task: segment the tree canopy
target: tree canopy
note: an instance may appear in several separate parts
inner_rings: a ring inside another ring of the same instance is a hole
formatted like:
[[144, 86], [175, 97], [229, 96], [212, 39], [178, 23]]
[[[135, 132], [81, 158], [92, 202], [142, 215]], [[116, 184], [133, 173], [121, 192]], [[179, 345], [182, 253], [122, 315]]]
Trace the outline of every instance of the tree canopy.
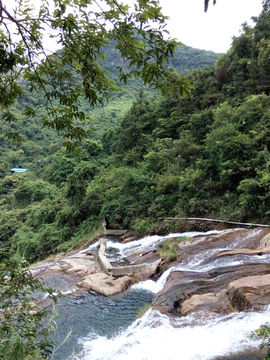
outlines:
[[0, 263], [0, 277], [1, 283], [0, 302], [1, 306], [0, 313], [0, 360], [15, 360], [48, 358], [53, 352], [53, 343], [51, 339], [51, 335], [55, 329], [55, 325], [52, 318], [47, 318], [51, 313], [38, 298], [37, 294], [44, 293], [55, 302], [60, 293], [56, 292], [52, 289], [41, 283], [39, 279], [33, 277], [30, 270], [24, 268], [28, 265], [24, 258], [20, 260], [15, 257], [9, 257], [6, 251], [0, 252], [0, 257], [4, 257]]
[[[31, 92], [36, 92], [42, 95], [30, 105], [25, 105], [23, 111], [25, 118], [38, 117], [43, 125], [56, 129], [65, 139], [64, 145], [69, 149], [76, 147], [76, 142], [87, 136], [89, 132], [80, 126], [80, 122], [88, 119], [87, 114], [80, 108], [80, 101], [83, 97], [88, 100], [91, 107], [105, 102], [113, 91], [121, 91], [120, 87], [116, 86], [109, 73], [101, 67], [100, 60], [105, 60], [104, 47], [112, 42], [121, 56], [121, 63], [115, 64], [119, 73], [119, 79], [124, 83], [134, 77], [139, 77], [146, 84], [168, 93], [176, 86], [181, 94], [188, 93], [191, 86], [184, 76], [178, 76], [177, 80], [169, 81], [171, 74], [164, 65], [181, 43], [173, 39], [164, 38], [167, 17], [162, 14], [158, 1], [141, 0], [134, 5], [134, 9], [115, 0], [96, 1], [88, 0], [54, 0], [50, 3], [42, 0], [32, 8], [26, 0], [18, 0], [14, 9], [9, 9], [8, 4], [0, 0], [0, 36], [1, 40], [0, 51], [0, 105], [3, 118], [10, 123], [17, 119], [11, 108], [17, 98], [23, 95], [25, 83]], [[11, 132], [7, 135], [15, 141], [20, 142], [21, 138], [17, 132]], [[47, 51], [48, 46], [52, 48], [55, 44], [60, 49], [56, 51]]]

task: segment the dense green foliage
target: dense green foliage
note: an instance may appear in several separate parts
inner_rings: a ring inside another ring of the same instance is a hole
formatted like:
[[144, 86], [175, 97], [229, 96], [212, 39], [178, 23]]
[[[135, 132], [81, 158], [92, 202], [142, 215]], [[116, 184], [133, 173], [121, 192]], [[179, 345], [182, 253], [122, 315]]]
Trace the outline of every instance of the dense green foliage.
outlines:
[[[242, 34], [234, 39], [230, 51], [219, 58], [213, 66], [190, 71], [187, 76], [194, 87], [189, 97], [182, 97], [177, 93], [158, 96], [154, 93], [141, 90], [135, 100], [135, 84], [128, 85], [124, 98], [131, 92], [132, 105], [125, 112], [120, 123], [112, 121], [112, 126], [94, 140], [86, 139], [81, 145], [81, 154], [74, 155], [59, 148], [59, 140], [50, 133], [38, 132], [38, 125], [32, 124], [36, 138], [31, 138], [32, 131], [26, 134], [28, 127], [22, 127], [26, 141], [24, 148], [13, 148], [3, 138], [2, 177], [0, 184], [2, 195], [0, 202], [1, 215], [0, 232], [2, 246], [11, 246], [11, 252], [24, 256], [31, 262], [57, 251], [64, 251], [77, 242], [79, 238], [88, 232], [104, 217], [113, 228], [133, 228], [139, 235], [154, 232], [159, 223], [168, 217], [203, 216], [214, 216], [229, 220], [269, 222], [270, 201], [269, 190], [270, 175], [269, 126], [270, 85], [267, 63], [270, 34], [270, 22], [269, 1], [265, 1], [262, 14], [254, 19], [255, 27], [251, 28], [244, 24]], [[5, 170], [12, 165], [29, 166], [30, 170], [24, 174], [7, 175]], [[12, 196], [5, 195], [7, 189], [15, 189]], [[174, 81], [175, 72], [171, 69], [170, 81]], [[118, 99], [112, 96], [112, 103]], [[114, 67], [108, 63], [109, 70]], [[112, 117], [109, 109], [107, 116]]]
[[[167, 230], [174, 230], [172, 222], [166, 221], [166, 217], [208, 216], [237, 221], [258, 221], [269, 223], [270, 207], [270, 142], [269, 138], [270, 80], [269, 64], [270, 44], [270, 0], [264, 0], [262, 14], [254, 19], [255, 27], [251, 28], [244, 23], [241, 35], [233, 39], [231, 49], [217, 60], [214, 65], [196, 69], [205, 65], [204, 60], [200, 59], [200, 64], [182, 66], [182, 61], [176, 56], [171, 64], [167, 81], [169, 87], [179, 80], [177, 73], [187, 72], [188, 81], [194, 85], [189, 97], [181, 97], [177, 92], [159, 95], [149, 89], [138, 91], [141, 84], [137, 78], [128, 83], [123, 93], [113, 94], [109, 105], [90, 110], [89, 105], [82, 101], [84, 111], [96, 119], [95, 125], [86, 125], [85, 130], [96, 129], [94, 137], [83, 140], [78, 154], [68, 153], [61, 148], [61, 139], [49, 129], [43, 130], [37, 117], [30, 120], [24, 118], [23, 107], [30, 103], [34, 104], [41, 100], [25, 89], [24, 97], [9, 108], [20, 122], [1, 123], [5, 132], [19, 132], [24, 140], [23, 145], [12, 144], [1, 134], [0, 139], [1, 162], [0, 169], [0, 248], [9, 247], [10, 253], [33, 262], [57, 251], [65, 251], [74, 246], [105, 217], [110, 227], [133, 229], [139, 235], [154, 233], [163, 220]], [[8, 344], [14, 346], [25, 356], [21, 349], [29, 349], [29, 355], [46, 348], [49, 343], [34, 343], [37, 348], [32, 348], [33, 340], [39, 339], [37, 323], [26, 317], [26, 324], [22, 327], [29, 331], [29, 344], [15, 337], [9, 326], [0, 329], [8, 341], [0, 344], [2, 353], [8, 356]], [[170, 260], [175, 258], [175, 241], [165, 243], [159, 250], [164, 258]], [[8, 170], [16, 166], [30, 168], [26, 173], [11, 175]], [[269, 329], [266, 325], [259, 334], [266, 339], [268, 347]], [[113, 62], [107, 61], [106, 66], [116, 81]], [[22, 284], [32, 278], [20, 270], [14, 279], [23, 274]], [[195, 50], [184, 48], [184, 56], [190, 60]], [[107, 58], [118, 58], [112, 49], [107, 49]], [[1, 263], [6, 266], [5, 254], [1, 253]], [[213, 61], [213, 54], [207, 53], [208, 61]], [[14, 191], [10, 197], [6, 195], [8, 188]], [[7, 278], [3, 271], [4, 280], [13, 280], [13, 275]], [[10, 267], [16, 271], [17, 262]], [[19, 318], [14, 321], [20, 323], [23, 319]], [[26, 310], [31, 309], [26, 301]], [[32, 328], [35, 332], [32, 338]]]
[[[137, 80], [127, 84], [121, 97], [112, 96], [110, 104], [95, 110], [95, 123], [89, 125], [95, 129], [93, 138], [97, 140], [86, 139], [81, 145], [81, 153], [76, 156], [61, 149], [62, 139], [50, 129], [43, 129], [38, 119], [25, 121], [21, 115], [23, 111], [22, 103], [31, 101], [33, 96], [26, 89], [24, 98], [12, 107], [20, 121], [8, 124], [1, 120], [4, 132], [17, 131], [21, 134], [24, 142], [20, 145], [11, 143], [5, 136], [1, 134], [1, 178], [0, 183], [2, 216], [0, 222], [0, 237], [2, 246], [10, 246], [12, 241], [11, 250], [27, 257], [28, 261], [33, 261], [42, 258], [57, 250], [65, 250], [81, 236], [92, 228], [100, 218], [101, 201], [107, 201], [101, 185], [100, 189], [100, 196], [93, 191], [87, 191], [90, 182], [107, 168], [109, 164], [113, 169], [112, 159], [106, 155], [110, 152], [112, 138], [120, 122], [121, 114], [127, 114], [134, 100], [133, 110], [138, 102], [139, 107], [141, 97], [145, 99], [145, 105], [150, 112], [154, 107], [146, 97], [147, 93], [155, 98], [155, 104], [160, 103], [153, 90], [141, 93], [136, 101], [142, 81]], [[179, 72], [189, 68], [198, 67], [213, 63], [217, 59], [218, 54], [185, 47], [177, 52], [175, 58], [171, 60]], [[116, 78], [117, 74], [114, 69], [115, 54], [112, 47], [106, 47], [106, 67]], [[12, 174], [8, 171], [13, 167], [22, 167], [30, 169], [24, 174]], [[104, 208], [102, 214], [110, 214], [111, 204]], [[155, 124], [150, 117], [147, 125], [153, 130]], [[14, 193], [10, 198], [5, 195], [9, 189], [13, 189]], [[86, 102], [82, 102], [87, 110], [91, 111]], [[128, 217], [130, 222], [135, 214], [131, 213]], [[118, 114], [115, 109], [115, 103], [119, 108]], [[196, 59], [189, 65], [192, 56]], [[109, 199], [113, 199], [113, 192], [111, 192]], [[75, 240], [70, 240], [76, 233]], [[99, 141], [103, 136], [103, 144]], [[121, 60], [118, 54], [117, 61]], [[114, 57], [111, 58], [111, 51]], [[107, 183], [105, 172], [104, 177]]]
[[[110, 74], [115, 83], [118, 87], [122, 86], [122, 92], [115, 92], [110, 95], [110, 101], [96, 106], [92, 110], [86, 98], [80, 98], [80, 104], [81, 108], [86, 114], [90, 116], [90, 121], [84, 123], [80, 123], [84, 130], [91, 132], [91, 138], [96, 140], [101, 139], [102, 134], [111, 127], [118, 126], [122, 118], [132, 105], [138, 94], [140, 88], [144, 87], [142, 79], [130, 79], [127, 84], [123, 84], [119, 81], [118, 74], [115, 64], [121, 63], [121, 57], [112, 44], [105, 47], [103, 52], [106, 60], [98, 61]], [[48, 156], [48, 149], [51, 154], [62, 146], [63, 140], [61, 131], [58, 136], [55, 131], [49, 128], [43, 128], [40, 116], [25, 119], [24, 112], [24, 105], [31, 106], [37, 101], [42, 102], [42, 96], [39, 94], [32, 94], [23, 82], [24, 95], [9, 108], [13, 115], [18, 121], [8, 123], [1, 117], [0, 122], [2, 131], [0, 137], [1, 144], [5, 149], [12, 146], [6, 137], [6, 134], [13, 132], [19, 133], [23, 143], [18, 148], [26, 152], [28, 162], [24, 166], [28, 167], [31, 159], [28, 155], [32, 155], [37, 160]], [[209, 51], [195, 49], [185, 46], [175, 50], [174, 57], [169, 57], [169, 62], [166, 67], [171, 67], [176, 69], [179, 74], [186, 73], [191, 70], [214, 64], [220, 54]], [[145, 88], [147, 93], [156, 93], [155, 88]], [[44, 108], [41, 113], [45, 118], [47, 115]], [[32, 144], [36, 148], [27, 149]], [[48, 160], [46, 160], [41, 163], [46, 165]], [[25, 160], [20, 158], [20, 164]], [[16, 149], [13, 145], [12, 149]]]
[[0, 281], [1, 285], [0, 300], [1, 307], [0, 310], [0, 360], [10, 360], [37, 359], [46, 358], [53, 352], [53, 345], [50, 338], [51, 333], [54, 331], [54, 324], [52, 319], [45, 321], [50, 312], [46, 309], [42, 309], [43, 305], [38, 303], [34, 295], [39, 292], [46, 293], [55, 300], [55, 296], [51, 288], [46, 288], [39, 280], [34, 278], [29, 270], [23, 269], [27, 264], [24, 259], [20, 260], [13, 258], [7, 258], [7, 253], [3, 253], [4, 258], [0, 264]]
[[[29, 6], [29, 1], [21, 0], [12, 8], [4, 6], [0, 0], [0, 107], [3, 119], [10, 123], [18, 119], [12, 108], [16, 100], [24, 95], [26, 87], [31, 93], [39, 95], [23, 105], [22, 115], [25, 119], [38, 117], [44, 126], [54, 129], [65, 138], [64, 145], [68, 150], [77, 150], [78, 142], [91, 133], [79, 124], [90, 118], [81, 105], [82, 98], [88, 101], [88, 105], [91, 109], [98, 104], [104, 104], [112, 92], [121, 91], [100, 60], [105, 60], [104, 48], [109, 44], [113, 44], [121, 59], [116, 66], [119, 81], [126, 83], [129, 79], [140, 78], [144, 84], [152, 86], [161, 91], [171, 93], [176, 89], [181, 94], [188, 93], [191, 86], [184, 75], [174, 76], [174, 82], [168, 81], [171, 77], [171, 73], [165, 65], [181, 43], [173, 39], [164, 38], [167, 17], [163, 15], [158, 2], [154, 0], [142, 0], [132, 6], [125, 5], [115, 0], [96, 1], [78, 0], [52, 1], [50, 5], [46, 0], [42, 0], [35, 6]], [[45, 49], [45, 33], [49, 33], [51, 43], [58, 46], [58, 51], [48, 53]], [[9, 131], [8, 136], [21, 143], [21, 137], [18, 131]]]
[[[163, 196], [154, 204], [144, 222], [140, 218], [155, 196], [156, 173], [137, 169], [137, 163], [143, 160], [149, 146], [153, 145], [152, 133], [159, 118], [156, 112], [154, 120], [148, 116], [156, 104], [158, 110], [161, 102], [155, 93], [154, 102], [141, 91], [136, 101], [139, 88], [149, 85], [167, 95], [177, 96], [189, 93], [192, 86], [184, 74], [189, 70], [214, 63], [218, 55], [185, 47], [182, 53], [177, 52], [178, 41], [163, 39], [165, 20], [157, 1], [141, 1], [136, 3], [133, 11], [116, 1], [95, 2], [82, 0], [54, 0], [53, 4], [42, 0], [37, 14], [27, 1], [20, 0], [12, 11], [0, 1], [0, 103], [1, 119], [0, 152], [1, 156], [0, 171], [0, 360], [24, 360], [48, 358], [53, 350], [49, 335], [53, 329], [53, 321], [49, 320], [50, 312], [36, 300], [37, 293], [46, 293], [55, 300], [53, 290], [42, 285], [25, 266], [52, 253], [69, 249], [97, 227], [102, 217], [106, 217], [112, 226], [133, 226], [137, 232], [142, 234], [148, 231], [154, 214], [161, 209], [161, 217], [166, 213], [162, 208]], [[43, 38], [45, 31], [51, 31], [51, 37], [57, 40], [62, 49], [49, 56], [44, 49]], [[11, 167], [29, 168], [26, 173], [10, 174]], [[133, 142], [140, 141], [135, 149], [126, 139], [133, 134]], [[121, 157], [122, 148], [125, 143], [130, 153]], [[71, 150], [80, 150], [78, 154], [64, 152], [62, 145]], [[82, 124], [83, 120], [96, 118], [95, 126], [90, 122]], [[120, 126], [123, 131], [117, 142], [116, 136]], [[99, 10], [92, 10], [93, 2], [99, 6]], [[89, 138], [93, 128], [97, 131], [94, 137]], [[134, 131], [128, 128], [135, 120]], [[170, 58], [176, 50], [176, 59]], [[124, 83], [125, 91], [119, 87]], [[112, 102], [105, 106], [108, 99]], [[13, 139], [14, 145], [7, 139]]]

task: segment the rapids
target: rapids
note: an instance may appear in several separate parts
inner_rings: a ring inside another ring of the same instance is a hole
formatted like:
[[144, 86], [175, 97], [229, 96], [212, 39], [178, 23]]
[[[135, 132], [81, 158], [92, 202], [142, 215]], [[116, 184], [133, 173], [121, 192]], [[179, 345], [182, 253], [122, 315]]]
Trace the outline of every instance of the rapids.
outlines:
[[[243, 255], [225, 256], [211, 260], [214, 254], [221, 250], [231, 250], [240, 246], [238, 238], [232, 244], [221, 249], [213, 249], [187, 258], [180, 264], [166, 271], [156, 282], [149, 280], [134, 285], [125, 293], [111, 298], [107, 298], [91, 292], [76, 296], [67, 296], [59, 301], [57, 319], [59, 330], [59, 337], [61, 341], [70, 328], [73, 332], [69, 339], [54, 356], [54, 360], [67, 360], [73, 356], [78, 360], [165, 360], [195, 360], [240, 359], [238, 355], [252, 349], [257, 349], [260, 341], [255, 337], [251, 338], [251, 333], [263, 323], [270, 321], [270, 306], [259, 312], [243, 312], [224, 315], [196, 313], [183, 317], [162, 314], [157, 311], [150, 309], [141, 318], [136, 320], [137, 313], [146, 304], [150, 304], [155, 294], [163, 288], [171, 271], [183, 271], [187, 270], [199, 272], [230, 265], [234, 266], [250, 263], [269, 263], [270, 255], [254, 256]], [[194, 233], [172, 234], [165, 236], [149, 236], [131, 243], [123, 244], [108, 240], [107, 245], [109, 249], [114, 248], [116, 253], [126, 257], [134, 253], [144, 253], [155, 250], [159, 243], [171, 237], [200, 235], [204, 233]], [[257, 354], [250, 357], [241, 357], [241, 359], [259, 359], [263, 357]]]
[[250, 338], [251, 332], [260, 326], [260, 324], [270, 319], [270, 309], [266, 309], [263, 313], [242, 313], [232, 314], [225, 316], [214, 316], [207, 318], [198, 320], [192, 315], [182, 318], [172, 318], [161, 314], [155, 311], [149, 310], [141, 319], [136, 321], [124, 331], [110, 339], [104, 336], [97, 337], [93, 333], [79, 340], [84, 347], [84, 353], [78, 358], [82, 360], [153, 360], [177, 360], [181, 359], [186, 360], [192, 359], [209, 360], [228, 355], [235, 355], [254, 346], [258, 346], [258, 340]]

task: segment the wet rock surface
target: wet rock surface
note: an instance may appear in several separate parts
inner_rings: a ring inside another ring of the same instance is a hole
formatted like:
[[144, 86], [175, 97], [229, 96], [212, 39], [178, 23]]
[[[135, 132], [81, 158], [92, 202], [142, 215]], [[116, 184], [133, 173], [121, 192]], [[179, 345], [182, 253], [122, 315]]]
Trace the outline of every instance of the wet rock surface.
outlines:
[[52, 261], [44, 263], [35, 267], [35, 268], [31, 270], [33, 276], [41, 278], [45, 282], [54, 289], [60, 291], [64, 295], [68, 295], [70, 294], [75, 295], [80, 293], [85, 290], [77, 284], [86, 276], [101, 272], [99, 267], [95, 260], [96, 252], [94, 251], [85, 250], [84, 252], [78, 252], [68, 255], [62, 254], [58, 254]]
[[190, 299], [185, 300], [181, 305], [181, 316], [185, 316], [193, 312], [203, 311], [207, 313], [212, 312], [227, 314], [231, 312], [231, 308], [226, 298], [226, 290], [221, 290], [223, 291], [201, 294], [197, 294], [193, 295]]
[[[96, 250], [81, 251], [73, 254], [60, 256], [53, 262], [42, 265], [34, 271], [40, 275], [53, 287], [65, 293], [77, 294], [82, 292], [91, 290], [106, 296], [111, 296], [126, 291], [132, 284], [157, 276], [157, 272], [163, 272], [173, 266], [163, 288], [153, 299], [153, 308], [162, 312], [176, 312], [183, 316], [198, 312], [228, 314], [233, 311], [241, 311], [253, 309], [259, 310], [270, 303], [270, 229], [259, 229], [252, 230], [229, 230], [224, 232], [194, 237], [184, 242], [180, 242], [178, 246], [178, 256], [176, 261], [156, 267], [140, 276], [128, 275], [116, 277], [103, 272], [96, 262]], [[143, 254], [132, 255], [126, 260], [128, 264], [135, 261], [136, 264], [153, 263], [159, 259], [157, 252], [150, 251]]]
[[223, 357], [218, 357], [215, 359], [213, 360], [262, 360], [262, 356], [264, 356], [264, 353], [258, 350], [252, 350], [249, 352], [248, 350], [247, 352], [242, 354], [229, 356]]
[[[76, 295], [86, 291], [94, 291], [105, 296], [113, 296], [124, 292], [133, 284], [151, 278], [156, 274], [158, 266], [161, 260], [155, 253], [148, 253], [145, 257], [140, 257], [140, 261], [134, 262], [125, 257], [119, 256], [117, 248], [108, 249], [106, 256], [109, 264], [117, 269], [121, 272], [122, 267], [127, 270], [123, 274], [119, 275], [107, 273], [99, 265], [97, 259], [97, 246], [91, 250], [87, 249], [69, 255], [61, 254], [57, 255], [52, 261], [39, 265], [32, 270], [34, 276], [42, 277], [51, 287], [65, 295], [68, 294]], [[141, 265], [141, 269], [134, 274], [129, 269], [135, 267]]]
[[46, 263], [35, 268], [34, 275], [40, 277], [56, 290], [60, 290], [64, 294], [70, 294], [74, 295], [91, 290], [106, 296], [112, 296], [124, 292], [132, 284], [139, 281], [139, 278], [124, 276], [116, 278], [103, 272], [96, 261], [96, 250], [92, 251], [78, 252], [70, 255], [64, 255], [56, 259], [57, 261]]
[[227, 293], [229, 298], [234, 308], [240, 311], [248, 309], [252, 307], [256, 310], [261, 308], [263, 306], [270, 304], [270, 273], [265, 275], [258, 276], [251, 276], [243, 277], [228, 284], [227, 289]]
[[128, 276], [124, 276], [117, 278], [107, 274], [103, 273], [99, 273], [95, 274], [89, 275], [82, 279], [82, 281], [77, 285], [87, 291], [91, 290], [106, 296], [110, 296], [118, 294], [123, 292], [128, 289], [129, 286], [136, 282], [135, 278]]
[[163, 288], [155, 297], [153, 301], [153, 308], [164, 313], [176, 310], [183, 316], [200, 311], [225, 314], [235, 311], [240, 311], [253, 309], [259, 310], [270, 303], [270, 258], [269, 254], [270, 234], [270, 229], [256, 229], [254, 230], [231, 230], [217, 234], [195, 237], [188, 241], [179, 244], [179, 255], [173, 265], [175, 270], [171, 271]]

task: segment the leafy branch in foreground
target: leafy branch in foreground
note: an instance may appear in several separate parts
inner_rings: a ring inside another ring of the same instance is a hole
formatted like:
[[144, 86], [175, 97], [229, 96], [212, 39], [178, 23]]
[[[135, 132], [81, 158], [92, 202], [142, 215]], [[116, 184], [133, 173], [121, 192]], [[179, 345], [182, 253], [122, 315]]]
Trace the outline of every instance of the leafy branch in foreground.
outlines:
[[[165, 65], [181, 43], [172, 39], [168, 40], [164, 39], [166, 17], [162, 13], [158, 1], [140, 0], [133, 9], [115, 0], [96, 1], [88, 0], [55, 0], [51, 3], [41, 0], [39, 9], [32, 9], [26, 0], [19, 0], [15, 9], [11, 10], [0, 1], [0, 63], [1, 67], [0, 92], [0, 108], [4, 119], [9, 122], [17, 120], [11, 108], [16, 99], [23, 96], [23, 79], [30, 91], [40, 93], [39, 99], [30, 105], [24, 106], [24, 117], [39, 118], [43, 125], [54, 129], [65, 138], [64, 146], [70, 149], [76, 149], [77, 143], [91, 132], [82, 128], [79, 123], [90, 118], [81, 108], [80, 100], [84, 97], [91, 107], [109, 100], [111, 91], [122, 91], [114, 82], [107, 71], [100, 66], [100, 60], [105, 60], [104, 49], [107, 44], [114, 44], [122, 59], [122, 64], [116, 64], [120, 81], [126, 83], [130, 78], [139, 77], [144, 83], [167, 93], [173, 92], [177, 86], [180, 94], [189, 93], [190, 83], [182, 77], [170, 83], [171, 74]], [[45, 33], [50, 34], [51, 43], [58, 46], [58, 50], [51, 54], [46, 48]], [[6, 135], [16, 141], [21, 141], [19, 135], [14, 132]]]
[[[204, 11], [207, 12], [209, 3], [210, 0], [205, 0], [204, 3]], [[213, 0], [213, 5], [217, 4], [216, 3], [216, 0]]]
[[267, 323], [261, 325], [259, 329], [255, 330], [256, 331], [252, 333], [252, 337], [257, 336], [263, 339], [260, 345], [260, 350], [267, 348], [267, 352], [265, 356], [264, 356], [262, 360], [270, 360], [270, 325], [267, 321]]
[[48, 288], [37, 279], [32, 276], [30, 271], [24, 268], [27, 264], [25, 260], [19, 260], [5, 256], [7, 257], [0, 263], [0, 360], [18, 360], [25, 359], [28, 355], [28, 359], [33, 358], [35, 359], [40, 357], [46, 358], [53, 352], [53, 344], [50, 336], [54, 331], [54, 323], [52, 319], [47, 319], [53, 314], [50, 310], [40, 308], [34, 295], [41, 292], [42, 294], [46, 293], [55, 303], [56, 297], [52, 288]]

